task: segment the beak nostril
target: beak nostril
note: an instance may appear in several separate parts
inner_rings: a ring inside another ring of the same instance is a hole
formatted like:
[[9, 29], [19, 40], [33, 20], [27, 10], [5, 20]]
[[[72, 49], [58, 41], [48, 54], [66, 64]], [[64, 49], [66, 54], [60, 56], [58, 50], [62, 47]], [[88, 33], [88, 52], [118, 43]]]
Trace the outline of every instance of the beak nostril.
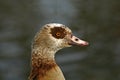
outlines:
[[76, 41], [80, 40], [76, 38], [75, 41]]

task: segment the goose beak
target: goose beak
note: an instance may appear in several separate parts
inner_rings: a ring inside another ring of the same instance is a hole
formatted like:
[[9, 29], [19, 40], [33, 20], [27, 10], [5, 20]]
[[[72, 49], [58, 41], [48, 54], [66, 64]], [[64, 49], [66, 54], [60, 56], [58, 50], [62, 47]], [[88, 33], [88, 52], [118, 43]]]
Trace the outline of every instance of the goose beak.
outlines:
[[77, 36], [73, 36], [70, 38], [70, 42], [67, 44], [71, 45], [82, 46], [87, 46], [89, 43], [76, 37]]

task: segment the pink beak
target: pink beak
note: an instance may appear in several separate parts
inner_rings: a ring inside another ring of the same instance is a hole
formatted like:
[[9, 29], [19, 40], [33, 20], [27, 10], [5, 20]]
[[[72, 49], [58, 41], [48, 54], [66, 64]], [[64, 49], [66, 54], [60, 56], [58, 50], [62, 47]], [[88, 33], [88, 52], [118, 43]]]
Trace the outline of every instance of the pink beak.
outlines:
[[77, 36], [73, 36], [70, 38], [71, 42], [70, 40], [69, 45], [73, 45], [82, 46], [87, 46], [89, 43], [76, 37]]

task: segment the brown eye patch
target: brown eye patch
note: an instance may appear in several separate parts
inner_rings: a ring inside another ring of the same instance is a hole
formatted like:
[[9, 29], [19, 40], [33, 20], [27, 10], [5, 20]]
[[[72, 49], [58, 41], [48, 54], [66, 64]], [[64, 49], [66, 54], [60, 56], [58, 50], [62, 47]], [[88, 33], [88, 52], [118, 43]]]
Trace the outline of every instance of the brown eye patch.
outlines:
[[51, 32], [52, 36], [58, 39], [60, 39], [64, 38], [66, 34], [66, 30], [64, 28], [60, 27], [55, 27], [51, 29]]

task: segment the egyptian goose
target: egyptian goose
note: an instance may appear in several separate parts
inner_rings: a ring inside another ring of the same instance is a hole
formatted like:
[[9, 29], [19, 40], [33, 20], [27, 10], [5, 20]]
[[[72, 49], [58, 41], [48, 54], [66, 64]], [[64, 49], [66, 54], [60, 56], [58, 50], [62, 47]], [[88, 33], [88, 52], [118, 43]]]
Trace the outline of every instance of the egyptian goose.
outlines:
[[67, 47], [71, 47], [72, 45], [83, 46], [88, 45], [88, 42], [82, 40], [74, 36], [73, 36], [72, 32], [69, 28], [62, 24], [56, 23], [52, 23], [44, 25], [42, 29], [37, 33], [35, 37], [32, 45], [31, 64], [32, 67], [31, 72], [29, 78], [29, 80], [65, 80], [65, 79], [61, 70], [58, 65], [57, 65], [55, 60], [54, 57], [56, 52], [61, 49]]

